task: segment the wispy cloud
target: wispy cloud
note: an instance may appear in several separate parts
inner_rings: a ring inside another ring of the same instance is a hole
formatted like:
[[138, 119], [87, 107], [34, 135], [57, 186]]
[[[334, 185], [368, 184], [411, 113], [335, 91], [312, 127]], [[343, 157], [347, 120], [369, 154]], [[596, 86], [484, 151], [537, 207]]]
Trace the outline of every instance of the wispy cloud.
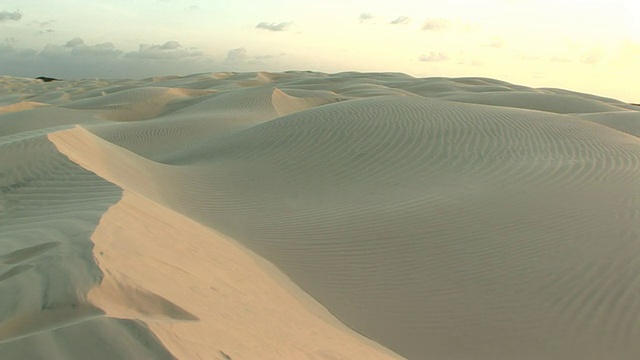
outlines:
[[82, 39], [78, 38], [74, 38], [66, 43], [64, 47], [71, 48], [71, 55], [76, 56], [89, 56], [112, 57], [117, 57], [121, 55], [123, 51], [116, 49], [113, 43], [109, 42], [106, 42], [93, 45], [86, 45]]
[[423, 54], [419, 56], [419, 61], [424, 62], [440, 62], [448, 60], [449, 58], [448, 54], [447, 54], [443, 52], [437, 52], [431, 51], [428, 56]]
[[17, 48], [10, 41], [0, 42], [0, 63], [5, 71], [10, 74], [29, 77], [43, 75], [65, 78], [92, 77], [138, 77], [162, 74], [183, 73], [187, 68], [189, 72], [199, 72], [208, 70], [220, 63], [192, 48], [186, 48], [176, 41], [168, 41], [161, 45], [141, 45], [139, 50], [125, 54], [110, 42], [106, 42], [95, 44], [88, 44], [82, 39], [78, 37], [61, 44], [48, 44], [40, 50], [29, 48]]
[[232, 49], [228, 52], [226, 59], [225, 57], [225, 61], [234, 63], [246, 61], [249, 57], [246, 48], [242, 47], [238, 48]]
[[373, 19], [375, 17], [370, 13], [361, 13], [359, 17], [359, 22], [362, 23]]
[[52, 20], [50, 21], [32, 21], [31, 23], [36, 25], [41, 28], [50, 27], [56, 21]]
[[267, 22], [262, 22], [257, 25], [256, 24], [256, 28], [272, 31], [284, 31], [288, 30], [293, 23], [293, 22], [270, 23]]
[[402, 25], [410, 23], [411, 19], [410, 17], [404, 16], [400, 16], [394, 20], [390, 22], [390, 24], [395, 25]]
[[45, 46], [43, 50], [38, 53], [38, 56], [47, 58], [78, 57], [88, 58], [93, 57], [97, 57], [103, 59], [120, 57], [123, 53], [123, 51], [116, 49], [113, 43], [107, 42], [91, 45], [86, 45], [82, 39], [77, 37], [68, 41], [65, 45], [49, 44]]
[[50, 21], [32, 21], [28, 24], [33, 25], [34, 25], [42, 29], [37, 31], [38, 34], [51, 34], [55, 32], [56, 31], [52, 28], [53, 24], [57, 21], [53, 20], [48, 20]]
[[203, 55], [203, 53], [193, 48], [185, 48], [177, 41], [168, 41], [161, 45], [145, 44], [140, 44], [138, 50], [125, 54], [124, 56], [129, 58], [152, 59], [156, 59], [160, 60], [165, 59], [173, 59], [193, 57], [197, 57]]
[[22, 18], [22, 14], [19, 10], [14, 12], [2, 11], [0, 13], [0, 22], [14, 21], [18, 21]]
[[250, 54], [248, 50], [244, 47], [240, 47], [229, 50], [226, 57], [223, 62], [223, 66], [228, 66], [232, 70], [237, 71], [238, 69], [242, 69], [249, 65], [255, 65], [264, 64], [262, 60], [267, 60], [276, 58], [285, 55], [284, 53], [276, 54], [264, 54], [254, 55]]
[[422, 30], [429, 31], [440, 31], [444, 30], [448, 28], [452, 25], [451, 21], [447, 19], [443, 19], [439, 18], [441, 19], [427, 19], [423, 25], [422, 26]]
[[77, 37], [67, 41], [67, 42], [64, 46], [64, 47], [73, 48], [79, 46], [83, 46], [85, 45], [84, 40], [78, 37]]

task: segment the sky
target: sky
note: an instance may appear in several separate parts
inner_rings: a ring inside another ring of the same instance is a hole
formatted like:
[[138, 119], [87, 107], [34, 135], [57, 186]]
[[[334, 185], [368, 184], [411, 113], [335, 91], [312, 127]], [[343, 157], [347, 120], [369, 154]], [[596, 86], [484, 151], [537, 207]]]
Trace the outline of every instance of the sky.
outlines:
[[329, 0], [273, 0], [267, 1], [223, 0], [5, 0], [0, 3], [0, 74], [26, 77], [47, 76], [62, 78], [142, 78], [160, 75], [187, 75], [195, 73], [226, 71], [269, 71], [310, 70], [332, 73], [346, 71], [402, 72], [418, 77], [487, 77], [533, 87], [553, 87], [610, 97], [629, 102], [640, 102], [640, 0], [396, 0], [391, 1]]

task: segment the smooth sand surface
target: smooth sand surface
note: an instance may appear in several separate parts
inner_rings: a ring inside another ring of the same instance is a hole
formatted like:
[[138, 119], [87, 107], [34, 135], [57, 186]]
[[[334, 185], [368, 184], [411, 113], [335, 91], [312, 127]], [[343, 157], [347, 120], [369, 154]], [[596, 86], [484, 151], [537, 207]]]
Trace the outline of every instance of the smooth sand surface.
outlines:
[[589, 121], [601, 124], [621, 131], [635, 136], [640, 138], [640, 111], [618, 111], [616, 112], [593, 113], [579, 114], [580, 117]]
[[639, 108], [615, 100], [557, 89], [534, 89], [486, 78], [417, 78], [395, 73], [205, 73], [134, 80], [83, 79], [48, 83], [0, 76], [0, 353], [26, 359], [143, 358], [216, 359], [605, 359], [635, 359], [640, 350], [640, 152]]

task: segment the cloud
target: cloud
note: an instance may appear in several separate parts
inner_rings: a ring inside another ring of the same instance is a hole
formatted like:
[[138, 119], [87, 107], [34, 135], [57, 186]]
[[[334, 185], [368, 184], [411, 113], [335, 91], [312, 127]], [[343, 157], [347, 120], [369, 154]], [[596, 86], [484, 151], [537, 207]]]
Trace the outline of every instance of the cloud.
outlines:
[[[77, 37], [67, 41], [64, 45], [56, 44], [48, 44], [40, 51], [29, 49], [31, 52], [36, 51], [38, 57], [49, 58], [58, 58], [62, 57], [71, 58], [85, 58], [98, 57], [106, 60], [120, 57], [124, 52], [116, 48], [114, 44], [110, 42], [106, 42], [90, 45], [86, 44], [83, 39]], [[135, 59], [174, 59], [199, 57], [203, 53], [192, 48], [184, 48], [178, 41], [168, 41], [161, 45], [155, 45], [141, 44], [139, 50], [127, 53], [123, 57]], [[13, 48], [12, 52], [17, 53], [18, 51], [14, 49], [8, 38], [5, 43], [1, 43], [4, 54]]]
[[[257, 60], [261, 60], [268, 59], [276, 57], [276, 55], [271, 55], [268, 54], [264, 55], [257, 55], [253, 57]], [[284, 55], [282, 54], [281, 54], [279, 55]]]
[[178, 41], [167, 41], [162, 45], [140, 44], [138, 50], [127, 53], [124, 56], [128, 58], [149, 59], [156, 60], [177, 59], [182, 58], [197, 57], [203, 55], [203, 53], [192, 48], [188, 49], [183, 47]]
[[196, 5], [190, 5], [190, 6], [185, 9], [185, 10], [190, 11], [195, 11], [200, 10], [200, 6]]
[[248, 59], [247, 50], [243, 47], [239, 48], [236, 48], [229, 51], [225, 60], [225, 61], [230, 62], [243, 62], [247, 60]]
[[69, 53], [63, 46], [54, 44], [48, 44], [43, 48], [44, 49], [38, 53], [39, 57], [45, 57], [50, 58], [61, 57], [69, 54]]
[[411, 20], [410, 17], [404, 16], [400, 16], [394, 20], [390, 22], [390, 24], [397, 25], [402, 24], [402, 25], [410, 23]]
[[1, 11], [0, 14], [0, 22], [15, 21], [19, 21], [22, 17], [22, 13], [19, 11], [10, 12], [6, 11]]
[[124, 51], [117, 50], [112, 42], [106, 42], [88, 46], [84, 45], [74, 47], [71, 51], [71, 55], [76, 56], [89, 56], [112, 57], [117, 57], [121, 55]]
[[38, 55], [37, 51], [33, 49], [17, 49], [12, 46], [10, 42], [6, 42], [4, 43], [0, 43], [0, 58], [9, 59], [18, 59], [19, 61], [27, 57], [32, 58]]
[[451, 21], [446, 19], [427, 19], [423, 25], [421, 30], [430, 31], [441, 31], [446, 29], [450, 27], [451, 25]]
[[256, 28], [272, 31], [286, 31], [293, 23], [294, 22], [290, 22], [272, 23], [262, 22], [257, 25], [256, 24]]
[[86, 44], [84, 42], [81, 38], [77, 37], [67, 41], [67, 43], [63, 46], [70, 48], [76, 47], [77, 46], [82, 46]]
[[166, 42], [158, 48], [161, 50], [173, 50], [181, 48], [181, 46], [179, 42], [175, 41], [168, 41]]
[[369, 20], [373, 19], [375, 17], [370, 13], [361, 13], [359, 17], [360, 24], [361, 23], [362, 23]]
[[[185, 48], [175, 41], [169, 41], [161, 45], [144, 45], [132, 55], [126, 56], [112, 42], [106, 42], [95, 44], [88, 44], [80, 38], [73, 38], [65, 43], [59, 44], [49, 44], [38, 50], [29, 48], [25, 49], [20, 49], [8, 41], [0, 42], [0, 61], [4, 73], [16, 76], [33, 77], [43, 75], [62, 78], [105, 77], [115, 78], [128, 77], [138, 78], [158, 75], [194, 73], [209, 71], [222, 63], [206, 56], [195, 56], [201, 53], [190, 48]], [[157, 61], [158, 58], [167, 60]]]
[[440, 62], [445, 61], [449, 59], [449, 57], [446, 53], [442, 52], [437, 52], [431, 51], [429, 55], [420, 55], [419, 60], [419, 61], [424, 62]]
[[41, 28], [47, 27], [51, 25], [56, 21], [53, 20], [51, 21], [32, 21], [31, 23], [36, 25]]
[[117, 57], [123, 54], [123, 51], [116, 49], [114, 44], [110, 42], [106, 42], [93, 45], [86, 45], [82, 38], [76, 37], [66, 42], [64, 46], [54, 45], [48, 45], [44, 50], [44, 55], [53, 56], [58, 56], [64, 53], [74, 56], [83, 56], [90, 57], [94, 56], [108, 58], [108, 57], [113, 58]]
[[240, 47], [229, 50], [225, 59], [224, 60], [224, 65], [229, 66], [232, 70], [236, 71], [246, 65], [259, 65], [263, 64], [262, 60], [273, 59], [285, 55], [284, 53], [280, 53], [276, 55], [270, 54], [250, 55], [246, 48]]

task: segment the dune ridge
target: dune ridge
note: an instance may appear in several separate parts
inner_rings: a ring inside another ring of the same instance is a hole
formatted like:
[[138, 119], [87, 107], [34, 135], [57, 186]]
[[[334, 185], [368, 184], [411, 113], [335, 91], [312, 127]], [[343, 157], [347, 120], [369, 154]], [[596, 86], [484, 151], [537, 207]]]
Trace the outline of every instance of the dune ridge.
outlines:
[[[96, 261], [105, 275], [99, 287], [92, 289], [87, 296], [90, 302], [106, 312], [109, 317], [142, 320], [175, 357], [182, 358], [208, 358], [214, 354], [227, 354], [244, 358], [301, 358], [317, 356], [321, 358], [346, 359], [360, 357], [388, 359], [397, 357], [342, 325], [320, 306], [290, 283], [270, 265], [246, 254], [233, 243], [211, 230], [142, 196], [159, 197], [148, 185], [166, 165], [154, 171], [147, 160], [109, 143], [79, 127], [49, 134], [49, 138], [61, 152], [77, 163], [124, 189], [123, 198], [100, 219], [105, 226], [98, 226], [92, 236]], [[173, 279], [171, 285], [167, 286], [169, 278]]]
[[[79, 290], [59, 301], [81, 305], [38, 328], [18, 318], [11, 305], [5, 307], [0, 333], [7, 339], [0, 347], [18, 353], [28, 343], [32, 352], [56, 346], [61, 355], [67, 340], [51, 340], [82, 327], [116, 340], [105, 351], [131, 357], [225, 358], [338, 358], [481, 359], [602, 358], [633, 359], [640, 350], [637, 340], [640, 306], [635, 295], [640, 289], [640, 140], [637, 133], [638, 108], [616, 100], [558, 89], [535, 89], [486, 78], [417, 78], [395, 73], [364, 73], [263, 72], [202, 74], [133, 80], [75, 80], [57, 84], [0, 78], [2, 105], [36, 100], [48, 106], [0, 114], [2, 156], [0, 209], [2, 237], [0, 287], [28, 283], [27, 277], [63, 260], [35, 262], [56, 251], [64, 259], [78, 259], [94, 275], [66, 287]], [[92, 216], [75, 238], [83, 253], [65, 252], [71, 243], [64, 232], [54, 239], [25, 242], [12, 237], [15, 226], [39, 219], [47, 227], [58, 208], [85, 210], [59, 213], [67, 228], [90, 208]], [[76, 173], [98, 185], [76, 186]], [[39, 312], [34, 306], [20, 311], [30, 316]]]
[[117, 187], [80, 167], [58, 152], [46, 137], [46, 132], [34, 131], [1, 138], [0, 144], [0, 266], [0, 351], [2, 357], [29, 359], [83, 358], [90, 353], [96, 359], [129, 358], [170, 358], [169, 354], [149, 332], [137, 322], [104, 317], [102, 311], [87, 302], [86, 293], [100, 283], [101, 273], [93, 260], [92, 245], [88, 240], [104, 211], [119, 199], [121, 192]]

